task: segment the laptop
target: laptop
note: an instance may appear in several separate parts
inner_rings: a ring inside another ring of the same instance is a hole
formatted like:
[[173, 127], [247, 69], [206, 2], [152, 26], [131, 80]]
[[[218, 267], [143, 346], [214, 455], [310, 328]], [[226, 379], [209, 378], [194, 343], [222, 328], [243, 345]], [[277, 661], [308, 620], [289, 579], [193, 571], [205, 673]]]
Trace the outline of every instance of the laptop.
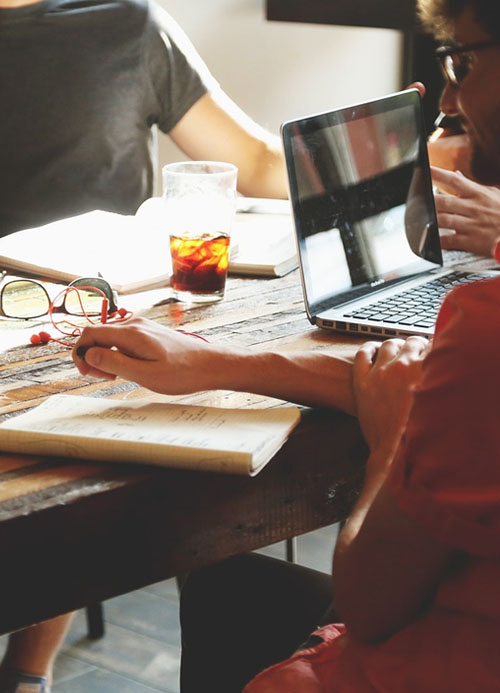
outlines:
[[430, 173], [420, 95], [417, 90], [407, 90], [368, 102], [285, 122], [281, 129], [285, 154], [306, 312], [311, 323], [330, 330], [374, 334], [380, 336], [432, 335], [438, 311], [446, 292], [453, 286], [496, 276], [494, 271], [477, 271], [462, 265], [446, 267], [443, 262]]

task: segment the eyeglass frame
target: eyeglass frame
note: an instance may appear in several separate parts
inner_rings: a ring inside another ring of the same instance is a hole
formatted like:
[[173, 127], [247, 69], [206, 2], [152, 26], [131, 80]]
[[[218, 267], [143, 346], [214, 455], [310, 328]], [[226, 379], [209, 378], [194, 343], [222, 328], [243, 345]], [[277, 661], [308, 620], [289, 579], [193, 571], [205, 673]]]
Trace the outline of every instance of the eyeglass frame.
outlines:
[[[20, 277], [7, 282], [2, 287], [0, 291], [0, 316], [12, 319], [30, 320], [39, 318], [52, 313], [65, 313], [69, 315], [81, 315], [66, 311], [66, 293], [62, 305], [55, 306], [50, 297], [45, 286], [39, 281], [30, 278]], [[5, 288], [11, 284], [19, 281], [24, 282], [30, 282], [36, 286], [40, 287], [46, 296], [48, 304], [48, 311], [27, 317], [13, 316], [6, 314], [3, 308], [3, 299]], [[94, 288], [104, 293], [108, 301], [108, 315], [114, 313], [118, 310], [116, 294], [107, 280], [101, 277], [83, 277], [74, 280], [64, 288], [67, 289], [71, 288], [84, 290]], [[0, 284], [6, 277], [15, 275], [11, 275], [6, 271], [2, 271], [0, 275]]]
[[452, 58], [453, 55], [459, 55], [465, 53], [471, 53], [475, 51], [497, 46], [500, 46], [500, 39], [492, 39], [490, 40], [454, 46], [445, 45], [437, 48], [435, 53], [441, 67], [444, 76], [446, 80], [451, 86], [458, 87], [468, 73], [470, 68], [468, 68], [464, 75], [460, 77], [457, 76], [452, 60], [450, 61], [446, 58]]

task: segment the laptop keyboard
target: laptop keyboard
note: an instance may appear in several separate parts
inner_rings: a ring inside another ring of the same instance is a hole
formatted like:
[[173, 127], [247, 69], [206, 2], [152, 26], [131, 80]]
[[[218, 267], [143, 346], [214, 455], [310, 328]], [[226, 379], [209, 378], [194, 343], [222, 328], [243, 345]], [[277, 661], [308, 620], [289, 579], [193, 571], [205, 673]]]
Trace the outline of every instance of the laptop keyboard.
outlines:
[[459, 250], [442, 250], [443, 266], [446, 267], [451, 267], [459, 264], [463, 264], [477, 261], [480, 257], [476, 255], [467, 251]]
[[364, 306], [358, 310], [344, 314], [344, 317], [411, 326], [432, 328], [435, 323], [438, 311], [447, 292], [455, 286], [489, 278], [487, 275], [462, 272], [454, 272], [403, 292]]

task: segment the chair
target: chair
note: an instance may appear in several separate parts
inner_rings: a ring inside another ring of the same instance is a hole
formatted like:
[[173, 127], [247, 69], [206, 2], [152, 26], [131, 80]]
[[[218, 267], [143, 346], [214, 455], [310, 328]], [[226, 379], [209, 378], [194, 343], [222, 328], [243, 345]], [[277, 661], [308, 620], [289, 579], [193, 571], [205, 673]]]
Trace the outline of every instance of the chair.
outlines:
[[[96, 603], [87, 606], [86, 609], [87, 631], [87, 637], [92, 640], [102, 638], [105, 632], [103, 604], [101, 603]], [[293, 538], [286, 540], [286, 560], [295, 564], [297, 555], [297, 540], [295, 536]]]

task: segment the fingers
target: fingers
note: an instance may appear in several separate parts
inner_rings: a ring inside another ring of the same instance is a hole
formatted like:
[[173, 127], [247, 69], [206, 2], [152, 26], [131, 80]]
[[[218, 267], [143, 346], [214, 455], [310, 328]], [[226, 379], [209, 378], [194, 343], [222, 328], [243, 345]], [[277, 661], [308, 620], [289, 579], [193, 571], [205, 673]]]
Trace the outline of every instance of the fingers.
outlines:
[[440, 240], [441, 248], [445, 250], [469, 250], [466, 248], [467, 244], [467, 238], [460, 234], [455, 233], [451, 234], [441, 235]]
[[89, 348], [85, 355], [85, 364], [89, 368], [87, 375], [100, 378], [113, 379], [118, 376], [124, 379], [134, 381], [138, 379], [143, 366], [148, 363], [126, 355], [115, 349], [96, 347]]
[[474, 208], [470, 201], [458, 198], [452, 195], [445, 194], [435, 196], [435, 204], [438, 220], [438, 224], [441, 229], [453, 229], [456, 233], [469, 234], [474, 233], [478, 227], [474, 217]]
[[396, 356], [404, 342], [400, 339], [390, 339], [381, 343], [369, 341], [361, 346], [356, 354], [354, 365], [358, 375], [362, 376], [370, 371], [376, 363], [379, 366], [386, 364]]
[[406, 88], [406, 90], [415, 89], [419, 91], [421, 97], [423, 98], [425, 95], [426, 89], [423, 83], [418, 81], [417, 81], [410, 83]]
[[99, 325], [85, 328], [72, 353], [73, 361], [83, 375], [88, 375], [99, 378], [113, 379], [117, 374], [127, 378], [132, 372], [132, 364], [136, 364], [134, 371], [137, 371], [137, 363], [154, 359], [149, 343], [147, 332], [147, 322], [141, 319], [135, 319], [131, 321], [113, 325]]
[[472, 202], [468, 199], [460, 198], [450, 194], [438, 194], [434, 196], [436, 210], [438, 214], [460, 214], [464, 216], [469, 216], [474, 207]]
[[[437, 218], [440, 231], [445, 230], [454, 231], [456, 232], [457, 219], [455, 219], [453, 214], [438, 213]], [[444, 236], [450, 236], [455, 234], [441, 232], [440, 235], [441, 241], [442, 241]], [[445, 247], [442, 242], [441, 242], [441, 246]]]
[[[457, 213], [437, 211], [438, 226], [441, 230], [446, 229], [454, 231], [457, 233], [467, 234], [475, 233], [477, 226], [471, 218]], [[446, 235], [450, 235], [452, 234], [441, 233], [441, 238]]]
[[367, 342], [360, 347], [355, 357], [355, 367], [360, 376], [370, 371], [375, 365], [378, 367], [383, 366], [401, 357], [411, 357], [420, 358], [424, 352], [428, 349], [429, 341], [424, 337], [416, 335], [407, 338], [406, 340], [400, 339], [391, 339], [387, 340], [382, 343], [374, 342]]
[[135, 319], [131, 321], [118, 324], [87, 327], [83, 330], [82, 334], [77, 344], [78, 347], [84, 347], [99, 346], [108, 348], [115, 347], [124, 353], [135, 356], [139, 358], [144, 358], [144, 343], [148, 334], [147, 329], [147, 322], [140, 319]]
[[447, 191], [459, 197], [469, 197], [481, 190], [480, 185], [466, 178], [460, 171], [451, 171], [444, 169], [431, 166], [432, 181], [437, 187]]
[[363, 376], [370, 371], [376, 359], [376, 356], [381, 344], [376, 342], [366, 342], [357, 351], [354, 358], [354, 370], [358, 375]]
[[430, 343], [428, 339], [424, 337], [418, 335], [414, 335], [406, 339], [402, 345], [399, 352], [401, 356], [409, 356], [417, 358], [421, 358], [423, 354], [427, 353]]

